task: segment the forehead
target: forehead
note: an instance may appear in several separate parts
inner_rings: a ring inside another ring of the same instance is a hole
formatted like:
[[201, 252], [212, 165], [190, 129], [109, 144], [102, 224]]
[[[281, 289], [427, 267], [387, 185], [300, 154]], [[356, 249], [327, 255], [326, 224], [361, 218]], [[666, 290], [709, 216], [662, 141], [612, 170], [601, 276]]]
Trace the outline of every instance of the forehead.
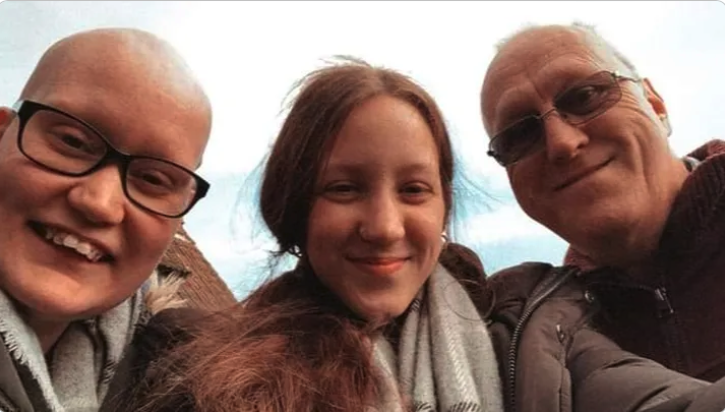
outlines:
[[209, 113], [204, 101], [196, 94], [160, 77], [155, 69], [138, 62], [131, 64], [126, 62], [96, 63], [81, 61], [73, 65], [59, 64], [56, 69], [45, 75], [24, 97], [56, 107], [82, 119], [95, 127], [117, 148], [131, 154], [153, 156], [170, 160], [192, 169], [198, 167], [209, 134], [210, 124]]
[[487, 128], [495, 128], [498, 119], [505, 115], [511, 107], [518, 107], [524, 110], [531, 108], [524, 106], [541, 104], [549, 100], [567, 84], [599, 70], [613, 70], [619, 68], [619, 63], [611, 54], [606, 47], [590, 35], [578, 30], [563, 28], [541, 28], [522, 33], [506, 43], [491, 64], [485, 78], [482, 93], [482, 110]]
[[378, 96], [368, 100], [353, 110], [345, 121], [336, 138], [328, 159], [328, 168], [353, 166], [359, 168], [378, 169], [394, 166], [416, 165], [434, 168], [437, 172], [439, 152], [436, 141], [427, 123], [417, 109], [405, 101], [389, 96]]

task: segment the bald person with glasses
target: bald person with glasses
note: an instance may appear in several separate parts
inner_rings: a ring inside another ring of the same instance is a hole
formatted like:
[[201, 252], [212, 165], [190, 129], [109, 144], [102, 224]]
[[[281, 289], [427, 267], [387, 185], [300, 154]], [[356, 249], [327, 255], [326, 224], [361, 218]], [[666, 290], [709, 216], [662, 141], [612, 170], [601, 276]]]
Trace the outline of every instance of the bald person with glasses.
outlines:
[[182, 218], [207, 191], [210, 185], [193, 171], [199, 167], [211, 128], [211, 103], [184, 61], [169, 44], [149, 33], [131, 29], [102, 29], [74, 34], [55, 43], [44, 53], [13, 107], [0, 107], [0, 284], [0, 411], [96, 411], [107, 394], [110, 381], [145, 309], [141, 288], [170, 244]]

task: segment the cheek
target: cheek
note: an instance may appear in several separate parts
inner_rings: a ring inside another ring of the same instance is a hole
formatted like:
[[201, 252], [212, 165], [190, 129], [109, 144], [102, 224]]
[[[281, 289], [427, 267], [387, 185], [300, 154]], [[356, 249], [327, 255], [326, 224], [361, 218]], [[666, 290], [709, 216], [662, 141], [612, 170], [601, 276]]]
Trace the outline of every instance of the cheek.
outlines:
[[437, 213], [432, 213], [420, 216], [408, 222], [406, 229], [406, 234], [409, 240], [419, 245], [429, 248], [436, 248], [442, 244], [442, 237], [445, 225], [444, 216]]
[[46, 208], [51, 204], [53, 199], [63, 196], [69, 188], [68, 179], [45, 171], [28, 162], [25, 158], [19, 158], [20, 154], [13, 153], [7, 158], [0, 158], [0, 206], [4, 209], [2, 213], [8, 213], [13, 215], [5, 218], [16, 218], [26, 215], [37, 208]]
[[308, 220], [305, 253], [313, 269], [324, 281], [327, 273], [331, 271], [336, 272], [335, 268], [330, 266], [335, 266], [341, 252], [337, 249], [344, 244], [350, 230], [351, 220], [348, 212], [339, 206], [331, 205], [323, 200], [315, 203], [312, 208]]
[[528, 213], [528, 209], [534, 204], [540, 184], [540, 177], [543, 172], [543, 168], [537, 168], [535, 164], [528, 164], [520, 163], [510, 167], [507, 171], [511, 188], [518, 203]]
[[413, 215], [408, 217], [405, 228], [407, 240], [420, 254], [426, 258], [425, 264], [430, 265], [434, 265], [439, 255], [443, 245], [443, 241], [442, 237], [445, 225], [445, 205], [441, 199], [440, 204], [433, 205], [433, 207], [418, 211]]
[[156, 266], [172, 240], [181, 220], [158, 218], [139, 210], [134, 210], [129, 212], [124, 223], [124, 237], [123, 242], [125, 248], [121, 263], [122, 270], [128, 279], [129, 284], [142, 283]]
[[308, 223], [306, 244], [308, 248], [321, 248], [326, 249], [337, 244], [341, 244], [355, 229], [356, 220], [354, 208], [348, 205], [336, 205], [322, 200], [315, 202], [312, 208], [308, 219]]

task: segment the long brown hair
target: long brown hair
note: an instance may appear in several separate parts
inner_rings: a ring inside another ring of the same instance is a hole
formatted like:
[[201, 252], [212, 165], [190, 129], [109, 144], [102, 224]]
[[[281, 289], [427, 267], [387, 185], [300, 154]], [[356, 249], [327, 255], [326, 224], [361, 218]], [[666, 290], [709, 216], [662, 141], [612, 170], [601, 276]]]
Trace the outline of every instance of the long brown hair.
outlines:
[[440, 174], [446, 210], [450, 211], [452, 200], [453, 158], [450, 140], [441, 112], [432, 97], [421, 87], [404, 75], [388, 69], [373, 67], [359, 60], [347, 58], [343, 64], [324, 68], [311, 73], [301, 80], [298, 93], [278, 136], [266, 166], [262, 184], [260, 202], [262, 217], [278, 243], [282, 253], [303, 251], [307, 228], [307, 220], [313, 198], [313, 187], [318, 174], [344, 122], [353, 110], [367, 100], [378, 95], [387, 95], [403, 100], [417, 109], [430, 127], [439, 153]]
[[[395, 71], [371, 66], [361, 61], [347, 59], [342, 63], [312, 72], [299, 83], [299, 90], [266, 164], [261, 190], [260, 205], [263, 218], [279, 245], [279, 254], [292, 253], [302, 257], [294, 270], [266, 283], [230, 310], [213, 315], [194, 327], [194, 338], [176, 348], [150, 368], [142, 388], [147, 395], [140, 410], [179, 410], [187, 408], [209, 411], [283, 411], [316, 412], [363, 411], [376, 404], [378, 379], [373, 364], [370, 332], [379, 325], [370, 325], [356, 316], [319, 282], [304, 258], [307, 221], [313, 196], [313, 184], [344, 121], [357, 106], [374, 96], [387, 95], [401, 99], [418, 109], [429, 126], [437, 144], [440, 157], [440, 174], [447, 214], [452, 205], [453, 159], [451, 145], [441, 113], [431, 96], [409, 78]], [[488, 300], [475, 292], [483, 291], [483, 271], [475, 254], [462, 253], [454, 244], [444, 249], [441, 261], [446, 266], [457, 266], [469, 282], [465, 285], [479, 303]]]

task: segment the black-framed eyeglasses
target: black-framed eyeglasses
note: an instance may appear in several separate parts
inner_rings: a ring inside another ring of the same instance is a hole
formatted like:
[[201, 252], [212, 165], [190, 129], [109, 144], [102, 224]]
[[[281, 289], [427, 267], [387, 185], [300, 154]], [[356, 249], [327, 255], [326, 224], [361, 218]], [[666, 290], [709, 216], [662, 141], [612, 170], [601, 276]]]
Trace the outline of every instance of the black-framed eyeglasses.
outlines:
[[146, 156], [128, 155], [113, 147], [107, 139], [95, 128], [83, 120], [56, 108], [29, 100], [20, 100], [13, 107], [19, 118], [19, 125], [17, 143], [19, 150], [30, 160], [44, 169], [63, 175], [77, 177], [89, 175], [109, 162], [117, 162], [121, 173], [123, 190], [128, 199], [137, 206], [152, 213], [171, 218], [179, 218], [186, 214], [199, 200], [205, 196], [210, 186], [205, 180], [190, 170], [167, 160]]
[[621, 98], [622, 94], [619, 81], [627, 80], [636, 82], [640, 80], [621, 75], [617, 72], [605, 71], [600, 71], [574, 84], [556, 97], [553, 104], [554, 108], [540, 115], [529, 115], [508, 126], [494, 136], [489, 143], [488, 155], [492, 157], [501, 165], [505, 167], [513, 164], [544, 146], [546, 137], [544, 122], [547, 117], [555, 112], [565, 121], [572, 125], [579, 125], [587, 122], [604, 113], [618, 102]]

